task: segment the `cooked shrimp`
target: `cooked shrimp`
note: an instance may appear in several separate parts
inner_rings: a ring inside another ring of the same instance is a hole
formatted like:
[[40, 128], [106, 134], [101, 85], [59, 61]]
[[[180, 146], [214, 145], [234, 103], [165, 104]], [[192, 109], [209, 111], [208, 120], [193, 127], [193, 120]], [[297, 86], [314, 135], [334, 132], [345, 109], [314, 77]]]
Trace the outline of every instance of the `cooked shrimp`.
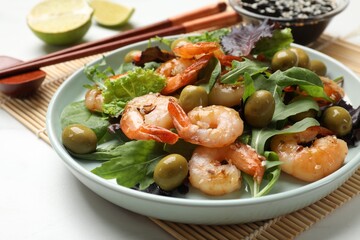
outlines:
[[184, 86], [194, 83], [197, 80], [200, 70], [205, 67], [208, 63], [211, 57], [210, 55], [205, 55], [197, 60], [181, 58], [173, 59], [166, 62], [161, 65], [156, 71], [158, 73], [166, 78], [166, 85], [161, 92], [162, 94], [167, 95], [172, 93]]
[[[343, 88], [340, 86], [334, 81], [326, 77], [320, 77], [321, 81], [322, 80], [324, 88], [324, 90], [327, 96], [335, 102], [337, 102], [342, 98], [343, 98], [345, 94]], [[319, 104], [322, 105], [328, 104], [330, 103], [323, 100], [318, 100]]]
[[231, 144], [243, 133], [243, 122], [239, 115], [239, 113], [233, 109], [223, 106], [215, 105], [204, 107], [197, 107], [190, 111], [187, 115], [178, 103], [170, 98], [168, 108], [170, 114], [173, 120], [174, 125], [180, 137], [191, 143], [209, 147], [223, 147]]
[[223, 51], [221, 49], [218, 43], [214, 42], [199, 42], [197, 43], [191, 43], [183, 44], [178, 47], [175, 47], [173, 50], [174, 54], [178, 57], [189, 59], [198, 58], [206, 54], [212, 54], [219, 59], [219, 60], [223, 66], [231, 66], [231, 64], [233, 60], [241, 61], [244, 59], [241, 57], [229, 55], [225, 55]]
[[102, 112], [103, 110], [103, 99], [102, 92], [100, 89], [96, 88], [92, 88], [87, 91], [85, 97], [85, 107], [91, 111]]
[[[262, 164], [264, 158], [256, 153], [254, 149], [247, 145], [240, 143], [220, 148], [209, 148], [201, 146], [196, 148], [189, 162], [189, 180], [192, 186], [209, 195], [219, 196], [236, 191], [241, 187], [241, 171], [242, 171], [251, 175], [260, 183], [264, 173], [264, 168]], [[227, 164], [223, 164], [225, 160]]]
[[220, 48], [219, 44], [215, 42], [200, 42], [196, 43], [189, 43], [178, 46], [173, 49], [173, 53], [178, 57], [189, 59], [193, 58], [197, 58], [205, 54], [214, 53], [218, 54], [222, 54]]
[[[285, 134], [274, 136], [271, 141], [271, 149], [278, 154], [279, 158], [283, 163], [281, 167], [283, 171], [301, 180], [309, 182], [318, 180], [330, 174], [338, 169], [343, 163], [348, 151], [347, 143], [333, 135], [328, 135], [332, 133], [325, 128], [316, 126], [317, 127], [311, 127], [304, 131], [299, 133]], [[324, 137], [317, 138], [320, 135]], [[306, 144], [311, 144], [310, 146], [306, 146]]]
[[[338, 101], [345, 96], [344, 89], [336, 82], [326, 77], [320, 76], [320, 78], [323, 84], [323, 88], [326, 95], [334, 102], [338, 102]], [[294, 86], [290, 86], [283, 89], [287, 92], [292, 92], [294, 91], [302, 95], [306, 95], [308, 94], [298, 89], [300, 88]], [[329, 105], [331, 102], [322, 98], [315, 98], [315, 99], [320, 106], [322, 106]]]
[[120, 126], [125, 135], [130, 139], [145, 140], [153, 140], [165, 143], [174, 144], [178, 139], [178, 135], [170, 131], [169, 129], [173, 128], [172, 120], [167, 109], [168, 103], [170, 99], [176, 102], [175, 98], [168, 96], [163, 96], [159, 94], [148, 94], [143, 96], [137, 97], [128, 102], [125, 108], [120, 122]]

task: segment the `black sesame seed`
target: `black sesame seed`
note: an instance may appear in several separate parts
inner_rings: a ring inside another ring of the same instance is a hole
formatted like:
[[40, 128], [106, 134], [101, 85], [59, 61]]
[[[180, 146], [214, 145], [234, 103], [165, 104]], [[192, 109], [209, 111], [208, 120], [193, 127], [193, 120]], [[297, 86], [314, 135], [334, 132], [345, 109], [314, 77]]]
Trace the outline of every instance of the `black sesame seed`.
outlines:
[[245, 9], [252, 12], [262, 14], [270, 17], [291, 18], [297, 17], [304, 19], [323, 14], [331, 11], [336, 8], [336, 4], [334, 0], [300, 0], [296, 1], [282, 0], [243, 0], [238, 2]]

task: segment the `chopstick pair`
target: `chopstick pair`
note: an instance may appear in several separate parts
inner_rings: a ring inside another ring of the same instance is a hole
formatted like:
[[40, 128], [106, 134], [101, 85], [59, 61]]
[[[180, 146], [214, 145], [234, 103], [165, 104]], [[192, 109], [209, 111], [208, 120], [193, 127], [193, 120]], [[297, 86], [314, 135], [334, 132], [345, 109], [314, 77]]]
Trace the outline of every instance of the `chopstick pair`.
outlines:
[[42, 57], [26, 62], [17, 65], [0, 71], [0, 78], [23, 73], [54, 64], [79, 58], [88, 56], [113, 50], [120, 47], [157, 36], [163, 37], [163, 36], [187, 33], [212, 28], [219, 28], [233, 25], [239, 22], [241, 18], [235, 11], [226, 11], [227, 4], [223, 2], [217, 4], [204, 7], [188, 13], [179, 15], [175, 17], [164, 20], [148, 26], [132, 30], [130, 30], [112, 37], [97, 41], [82, 44], [46, 55]]

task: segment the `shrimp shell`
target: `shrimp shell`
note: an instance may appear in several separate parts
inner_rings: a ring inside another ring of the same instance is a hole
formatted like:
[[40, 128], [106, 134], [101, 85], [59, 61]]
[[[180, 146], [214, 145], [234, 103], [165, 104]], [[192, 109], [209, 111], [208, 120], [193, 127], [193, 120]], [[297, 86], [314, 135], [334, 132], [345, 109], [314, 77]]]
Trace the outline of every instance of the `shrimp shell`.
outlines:
[[168, 108], [175, 127], [180, 137], [191, 143], [209, 147], [223, 147], [232, 144], [243, 132], [243, 122], [238, 112], [231, 108], [217, 105], [213, 105], [205, 107], [196, 107], [187, 114], [185, 112], [178, 103], [170, 99], [169, 101]]
[[[317, 138], [318, 135], [325, 135], [321, 133], [328, 132], [327, 129], [320, 127], [311, 127], [304, 131], [305, 132], [278, 135], [273, 137], [271, 141], [271, 149], [278, 154], [279, 158], [283, 163], [281, 167], [283, 171], [301, 180], [309, 182], [316, 181], [330, 174], [340, 168], [343, 163], [348, 152], [348, 148], [346, 142], [338, 138], [334, 135], [329, 135]], [[305, 143], [311, 143], [310, 147], [303, 145]]]

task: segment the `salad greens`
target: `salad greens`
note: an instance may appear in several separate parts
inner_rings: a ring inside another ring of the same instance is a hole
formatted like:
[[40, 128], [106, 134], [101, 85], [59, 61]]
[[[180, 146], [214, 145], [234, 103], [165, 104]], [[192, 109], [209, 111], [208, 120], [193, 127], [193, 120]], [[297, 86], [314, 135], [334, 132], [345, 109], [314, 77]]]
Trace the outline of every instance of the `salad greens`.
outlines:
[[166, 80], [164, 77], [154, 73], [154, 71], [150, 69], [143, 69], [138, 67], [115, 79], [111, 79], [107, 78], [104, 82], [105, 89], [103, 89], [103, 93], [104, 101], [103, 109], [104, 113], [114, 117], [118, 117], [122, 112], [127, 102], [128, 101], [138, 96], [141, 96], [153, 92], [160, 92], [164, 88], [166, 84]]
[[[314, 118], [306, 118], [287, 128], [282, 128], [287, 122], [290, 116], [312, 109], [319, 110], [319, 106], [312, 97], [322, 98], [329, 100], [324, 91], [321, 79], [314, 72], [302, 68], [294, 67], [284, 71], [269, 72], [269, 64], [256, 58], [247, 58], [248, 55], [261, 56], [270, 59], [278, 50], [289, 47], [293, 40], [290, 29], [275, 29], [266, 23], [257, 26], [249, 25], [237, 27], [231, 30], [226, 28], [194, 36], [189, 36], [188, 40], [192, 42], [215, 41], [221, 44], [222, 49], [227, 53], [246, 57], [241, 61], [232, 61], [232, 65], [226, 69], [226, 73], [221, 76], [222, 68], [218, 59], [213, 57], [200, 75], [197, 84], [203, 86], [209, 94], [216, 81], [220, 78], [221, 84], [239, 84], [244, 86], [243, 102], [257, 90], [268, 90], [273, 94], [275, 101], [275, 110], [271, 124], [267, 127], [260, 129], [245, 129], [244, 134], [239, 139], [246, 140], [260, 154], [266, 157], [266, 169], [263, 182], [260, 187], [253, 178], [246, 174], [241, 174], [255, 198], [269, 193], [279, 178], [281, 173], [280, 167], [281, 163], [276, 153], [267, 150], [268, 141], [271, 137], [279, 134], [301, 132], [311, 126], [316, 126], [320, 123]], [[154, 168], [160, 159], [170, 153], [178, 153], [189, 158], [196, 146], [180, 139], [176, 144], [172, 145], [159, 143], [152, 140], [145, 141], [141, 140], [131, 141], [124, 136], [119, 128], [113, 128], [114, 124], [109, 124], [109, 119], [119, 119], [126, 103], [135, 97], [154, 92], [160, 92], [166, 84], [166, 79], [155, 73], [154, 69], [158, 66], [158, 59], [170, 56], [163, 56], [161, 51], [154, 47], [145, 54], [148, 60], [141, 63], [141, 68], [132, 63], [122, 63], [117, 72], [106, 66], [105, 58], [100, 64], [86, 67], [85, 74], [101, 91], [104, 98], [103, 115], [88, 111], [81, 100], [67, 106], [64, 110], [61, 117], [62, 127], [75, 123], [81, 123], [94, 130], [101, 143], [106, 142], [104, 146], [100, 145], [96, 152], [87, 154], [71, 154], [80, 159], [103, 162], [100, 166], [92, 170], [93, 173], [106, 179], [116, 179], [117, 183], [124, 186], [144, 190], [154, 183], [153, 176]], [[308, 96], [300, 99], [289, 104], [284, 102], [283, 89], [295, 85]], [[359, 126], [359, 110], [352, 110], [357, 116], [355, 120]], [[357, 139], [360, 134], [358, 130]]]

